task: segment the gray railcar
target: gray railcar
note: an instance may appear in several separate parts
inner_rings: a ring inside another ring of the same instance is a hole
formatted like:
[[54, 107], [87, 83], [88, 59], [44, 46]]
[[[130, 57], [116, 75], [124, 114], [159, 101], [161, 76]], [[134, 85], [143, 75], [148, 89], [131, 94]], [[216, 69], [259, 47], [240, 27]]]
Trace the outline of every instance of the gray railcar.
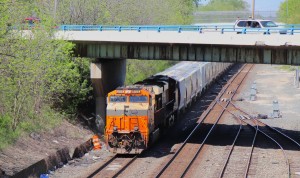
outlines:
[[230, 63], [226, 63], [204, 62], [195, 62], [185, 61], [177, 64], [169, 68], [164, 71], [155, 75], [162, 75], [167, 76], [177, 81], [178, 90], [176, 92], [177, 99], [176, 101], [174, 110], [179, 110], [177, 111], [183, 110], [190, 105], [192, 101], [196, 99], [196, 97], [200, 95], [213, 81], [231, 65]]

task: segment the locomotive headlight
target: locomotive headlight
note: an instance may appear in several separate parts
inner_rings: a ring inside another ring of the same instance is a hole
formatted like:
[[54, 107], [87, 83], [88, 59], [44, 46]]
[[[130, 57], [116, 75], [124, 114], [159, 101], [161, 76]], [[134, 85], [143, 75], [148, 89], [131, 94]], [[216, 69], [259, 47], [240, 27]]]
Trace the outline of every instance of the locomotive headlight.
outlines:
[[114, 126], [113, 128], [113, 132], [117, 132], [118, 130], [117, 126]]

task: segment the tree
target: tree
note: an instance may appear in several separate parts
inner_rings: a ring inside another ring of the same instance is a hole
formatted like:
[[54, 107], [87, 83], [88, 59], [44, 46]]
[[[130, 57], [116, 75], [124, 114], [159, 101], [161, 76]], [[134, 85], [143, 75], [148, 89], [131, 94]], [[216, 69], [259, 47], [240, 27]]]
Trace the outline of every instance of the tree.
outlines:
[[241, 0], [210, 0], [208, 4], [203, 6], [199, 6], [198, 11], [233, 11], [246, 10], [248, 8], [248, 4], [245, 1]]
[[300, 13], [298, 9], [299, 6], [300, 8], [300, 1], [298, 0], [285, 0], [285, 1], [281, 3], [280, 8], [278, 13], [279, 19], [282, 22], [284, 22], [288, 24], [299, 24], [300, 22]]
[[[72, 52], [74, 45], [68, 42], [60, 40], [53, 40], [52, 36], [54, 32], [53, 28], [54, 24], [52, 18], [41, 12], [38, 8], [27, 2], [11, 1], [5, 1], [0, 11], [4, 18], [1, 18], [0, 22], [5, 28], [1, 28], [0, 53], [0, 143], [0, 147], [10, 140], [12, 135], [24, 131], [30, 131], [41, 128], [48, 128], [52, 121], [57, 121], [66, 116], [65, 113], [75, 113], [77, 107], [82, 101], [86, 100], [87, 96], [91, 89], [86, 77], [84, 75], [89, 65], [89, 61], [75, 58], [72, 58]], [[43, 19], [41, 23], [31, 28], [22, 24], [22, 18], [32, 15], [32, 9], [35, 9], [34, 13]]]
[[[29, 132], [35, 130], [48, 127], [54, 123], [77, 112], [78, 106], [83, 104], [91, 98], [91, 84], [89, 80], [89, 59], [75, 58], [72, 55], [74, 44], [60, 40], [51, 40], [55, 31], [53, 27], [59, 24], [101, 24], [106, 25], [161, 24], [191, 24], [192, 20], [192, 16], [193, 0], [122, 0], [122, 4], [119, 0], [14, 0], [2, 0], [0, 3], [0, 47], [0, 148], [13, 139], [20, 133], [25, 131]], [[152, 61], [147, 64], [144, 62], [129, 62], [128, 83], [137, 82], [165, 68], [171, 64], [166, 61]], [[25, 18], [31, 16], [39, 17], [42, 20], [32, 28], [21, 23]], [[144, 73], [145, 70], [137, 70], [136, 67], [140, 69], [151, 68], [152, 73]], [[139, 76], [135, 78], [131, 78], [131, 76]]]
[[121, 4], [119, 0], [56, 0], [56, 7], [54, 1], [40, 0], [36, 2], [43, 10], [46, 14], [53, 14], [54, 11], [57, 24], [90, 24], [113, 25], [123, 25], [164, 24], [190, 24], [192, 21], [193, 0], [122, 0]]

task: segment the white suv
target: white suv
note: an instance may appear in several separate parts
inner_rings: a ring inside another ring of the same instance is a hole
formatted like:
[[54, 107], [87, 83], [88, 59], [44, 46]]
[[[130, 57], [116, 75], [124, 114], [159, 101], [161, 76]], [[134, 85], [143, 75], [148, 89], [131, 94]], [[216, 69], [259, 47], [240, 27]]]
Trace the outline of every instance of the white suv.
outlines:
[[[283, 29], [279, 29], [278, 26], [273, 21], [269, 20], [251, 19], [240, 19], [236, 21], [234, 27], [236, 29], [242, 28], [247, 30], [249, 28], [255, 29], [253, 28], [262, 29], [270, 29], [268, 30], [273, 31], [273, 29], [277, 29], [279, 30], [274, 30], [282, 34], [286, 34], [287, 32], [287, 31]], [[266, 34], [270, 32], [264, 31], [264, 34]]]

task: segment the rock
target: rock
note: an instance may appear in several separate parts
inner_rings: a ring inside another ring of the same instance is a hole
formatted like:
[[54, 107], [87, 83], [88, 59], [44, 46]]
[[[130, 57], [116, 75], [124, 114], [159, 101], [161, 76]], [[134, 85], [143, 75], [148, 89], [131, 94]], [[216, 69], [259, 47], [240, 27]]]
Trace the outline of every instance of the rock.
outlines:
[[243, 98], [239, 98], [235, 101], [244, 101], [244, 99]]
[[4, 171], [0, 169], [0, 177], [4, 176], [5, 175], [5, 171]]
[[95, 156], [93, 156], [92, 159], [96, 161], [96, 160], [101, 159], [101, 157]]
[[33, 132], [29, 135], [32, 139], [37, 140], [41, 141], [39, 140], [41, 140], [41, 136], [38, 134], [34, 132]]
[[64, 164], [63, 162], [60, 162], [57, 167], [60, 168], [62, 168]]
[[258, 114], [257, 117], [257, 119], [268, 119], [268, 115], [262, 114]]
[[70, 165], [74, 164], [75, 162], [75, 160], [71, 160], [67, 163]]

